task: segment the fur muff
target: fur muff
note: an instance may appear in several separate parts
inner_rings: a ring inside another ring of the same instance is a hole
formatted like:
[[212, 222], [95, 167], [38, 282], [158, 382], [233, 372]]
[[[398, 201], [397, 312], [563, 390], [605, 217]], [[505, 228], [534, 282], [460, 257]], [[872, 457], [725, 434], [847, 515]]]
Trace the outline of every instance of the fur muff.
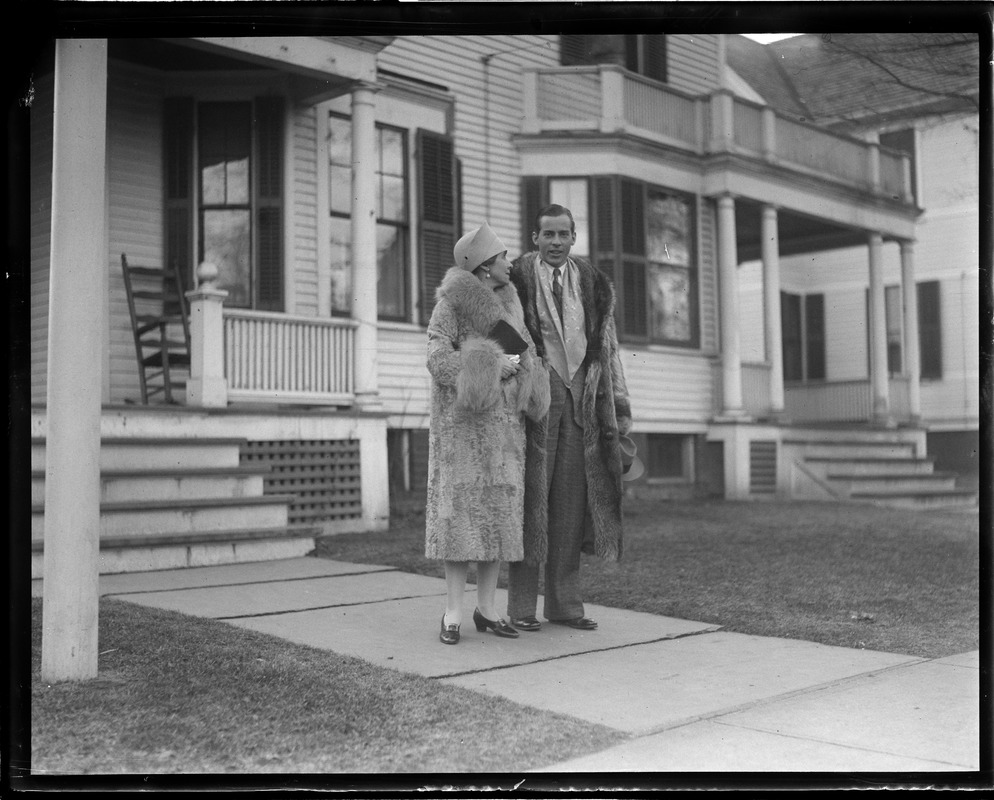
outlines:
[[[549, 403], [548, 374], [530, 339], [516, 291], [509, 285], [492, 291], [469, 272], [456, 268], [448, 270], [437, 293], [437, 301], [428, 329], [428, 367], [431, 378], [428, 496], [426, 514], [426, 557], [458, 561], [518, 561], [524, 554], [522, 534], [525, 505], [525, 419], [540, 419], [547, 414]], [[502, 349], [487, 335], [499, 319], [509, 322], [529, 343], [529, 349], [521, 355], [518, 374], [506, 380], [501, 380]]]
[[[587, 528], [593, 531], [592, 552], [603, 559], [620, 560], [623, 552], [622, 498], [622, 467], [619, 435], [629, 433], [631, 426], [631, 410], [627, 388], [620, 360], [614, 318], [615, 295], [611, 283], [603, 273], [582, 259], [573, 258], [579, 271], [587, 341], [587, 350], [584, 362], [587, 370], [583, 391], [583, 433], [587, 494]], [[548, 497], [546, 453], [547, 424], [537, 421], [527, 425], [526, 473], [525, 561], [536, 565], [544, 561], [547, 553], [548, 515], [547, 503], [531, 501], [533, 497]], [[514, 260], [511, 276], [522, 303], [525, 323], [540, 357], [544, 357], [544, 346], [538, 313], [535, 277], [537, 253], [531, 251]]]

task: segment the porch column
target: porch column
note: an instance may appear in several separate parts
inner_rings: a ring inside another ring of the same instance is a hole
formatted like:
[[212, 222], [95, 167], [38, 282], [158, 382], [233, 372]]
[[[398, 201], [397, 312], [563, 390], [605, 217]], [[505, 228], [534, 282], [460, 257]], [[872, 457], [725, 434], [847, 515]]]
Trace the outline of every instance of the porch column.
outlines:
[[902, 285], [902, 296], [905, 366], [908, 377], [909, 413], [912, 423], [918, 423], [921, 419], [920, 376], [920, 347], [918, 319], [917, 287], [915, 278], [914, 245], [913, 241], [901, 241], [900, 250]]
[[355, 391], [357, 405], [367, 407], [378, 403], [377, 284], [378, 279], [376, 233], [375, 177], [376, 165], [375, 94], [379, 87], [369, 83], [359, 83], [352, 91], [352, 212], [351, 216], [353, 301], [352, 314], [357, 324], [354, 351]]
[[885, 310], [885, 297], [882, 270], [882, 236], [876, 232], [871, 232], [868, 236], [869, 266], [869, 275], [870, 329], [869, 333], [871, 373], [870, 377], [873, 407], [872, 411], [873, 421], [883, 423], [889, 422], [889, 394]]
[[41, 680], [48, 682], [89, 679], [97, 676], [98, 656], [97, 642], [100, 511], [100, 434], [106, 287], [108, 270], [105, 203], [107, 46], [106, 39], [60, 39], [56, 41], [54, 101], [50, 270], [47, 370], [47, 420], [45, 470], [43, 613]]
[[738, 304], [738, 266], [734, 198], [727, 194], [718, 198], [718, 231], [721, 343], [722, 369], [722, 415], [732, 417], [744, 416], [741, 371], [741, 355]]
[[785, 410], [782, 347], [782, 333], [780, 291], [780, 273], [778, 227], [778, 214], [775, 206], [763, 205], [762, 212], [761, 244], [762, 250], [765, 330], [764, 335], [766, 358], [770, 365], [769, 378], [770, 410], [774, 415], [781, 414]]

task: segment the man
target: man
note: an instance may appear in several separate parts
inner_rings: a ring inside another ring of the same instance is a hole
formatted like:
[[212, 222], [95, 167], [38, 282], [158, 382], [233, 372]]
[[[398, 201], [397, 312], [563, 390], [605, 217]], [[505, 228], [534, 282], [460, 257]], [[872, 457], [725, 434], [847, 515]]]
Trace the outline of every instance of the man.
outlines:
[[[583, 260], [569, 257], [576, 238], [573, 216], [564, 206], [550, 205], [539, 211], [531, 237], [538, 250], [521, 256], [513, 263], [512, 278], [522, 303], [526, 324], [539, 354], [549, 366], [551, 403], [547, 421], [528, 424], [526, 505], [537, 510], [525, 516], [525, 560], [509, 564], [508, 614], [514, 627], [531, 632], [542, 628], [536, 614], [540, 564], [545, 560], [544, 615], [550, 622], [590, 631], [598, 624], [585, 616], [580, 581], [580, 551], [617, 561], [622, 555], [622, 459], [619, 438], [631, 429], [631, 410], [620, 360], [614, 319], [615, 291], [605, 275]], [[527, 503], [532, 492], [546, 492], [547, 502]]]

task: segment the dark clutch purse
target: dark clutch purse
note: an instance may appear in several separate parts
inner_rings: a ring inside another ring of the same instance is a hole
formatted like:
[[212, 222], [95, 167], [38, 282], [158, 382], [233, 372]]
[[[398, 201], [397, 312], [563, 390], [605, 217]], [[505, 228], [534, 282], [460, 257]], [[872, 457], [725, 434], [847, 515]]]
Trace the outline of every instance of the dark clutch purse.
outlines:
[[503, 320], [499, 320], [490, 331], [488, 336], [499, 344], [507, 355], [519, 355], [523, 353], [527, 350], [528, 346], [527, 342], [523, 338], [510, 324]]

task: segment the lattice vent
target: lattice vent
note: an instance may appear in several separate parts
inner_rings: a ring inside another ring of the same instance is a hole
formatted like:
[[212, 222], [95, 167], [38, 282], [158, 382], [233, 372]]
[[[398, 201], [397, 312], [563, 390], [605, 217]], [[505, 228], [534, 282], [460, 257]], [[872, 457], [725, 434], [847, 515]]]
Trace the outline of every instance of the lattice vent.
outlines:
[[777, 441], [750, 441], [750, 494], [771, 494], [776, 492], [777, 453]]
[[361, 518], [360, 440], [248, 441], [242, 449], [241, 460], [243, 464], [264, 464], [272, 470], [264, 479], [264, 494], [293, 494], [297, 498], [289, 507], [288, 518], [289, 524], [312, 524], [321, 522]]

